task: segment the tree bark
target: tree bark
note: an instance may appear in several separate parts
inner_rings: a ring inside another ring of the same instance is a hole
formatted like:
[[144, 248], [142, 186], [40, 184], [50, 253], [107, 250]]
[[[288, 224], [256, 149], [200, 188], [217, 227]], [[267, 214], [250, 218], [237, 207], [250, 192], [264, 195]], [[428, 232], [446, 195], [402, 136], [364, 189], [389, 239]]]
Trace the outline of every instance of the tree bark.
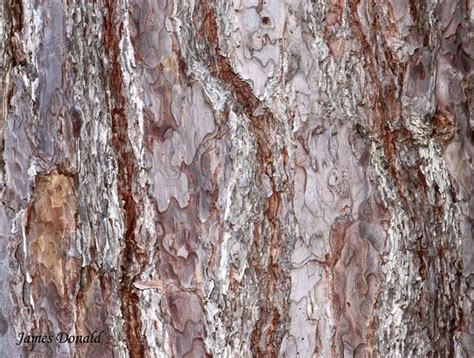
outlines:
[[[474, 356], [474, 270], [471, 220], [472, 216], [473, 8], [469, 1], [235, 0], [166, 1], [162, 0], [40, 1], [0, 0], [1, 155], [0, 260], [0, 345], [4, 356], [89, 357], [376, 357]], [[60, 332], [82, 337], [104, 331], [100, 343], [60, 343], [55, 339]], [[52, 342], [16, 344], [21, 334], [53, 336]]]

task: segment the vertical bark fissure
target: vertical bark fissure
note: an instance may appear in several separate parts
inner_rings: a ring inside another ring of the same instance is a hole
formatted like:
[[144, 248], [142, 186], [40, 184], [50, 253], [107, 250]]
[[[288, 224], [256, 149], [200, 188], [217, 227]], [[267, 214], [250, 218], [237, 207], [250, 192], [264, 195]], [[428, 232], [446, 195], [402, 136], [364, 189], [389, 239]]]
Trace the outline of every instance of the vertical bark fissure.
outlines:
[[111, 117], [112, 143], [117, 155], [118, 179], [118, 186], [119, 196], [122, 201], [122, 210], [124, 219], [124, 245], [122, 252], [120, 265], [121, 273], [121, 281], [119, 289], [121, 297], [121, 306], [127, 340], [127, 347], [132, 357], [142, 357], [145, 353], [145, 342], [141, 339], [140, 328], [139, 298], [132, 288], [132, 283], [141, 272], [143, 263], [142, 256], [136, 244], [135, 231], [138, 212], [133, 195], [133, 185], [135, 170], [135, 162], [128, 135], [128, 123], [126, 115], [126, 99], [122, 93], [123, 85], [120, 57], [119, 41], [123, 31], [123, 23], [116, 20], [121, 17], [114, 10], [114, 1], [107, 1], [104, 25], [104, 47], [111, 61], [111, 68], [109, 74], [111, 96], [110, 100], [111, 110]]

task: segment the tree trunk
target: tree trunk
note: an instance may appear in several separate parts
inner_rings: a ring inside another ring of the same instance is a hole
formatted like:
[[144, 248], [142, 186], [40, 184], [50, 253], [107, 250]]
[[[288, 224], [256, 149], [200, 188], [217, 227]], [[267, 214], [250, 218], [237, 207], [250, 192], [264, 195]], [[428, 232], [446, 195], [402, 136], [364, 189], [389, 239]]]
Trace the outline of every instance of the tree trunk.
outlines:
[[[470, 1], [235, 0], [166, 1], [162, 0], [40, 1], [0, 0], [1, 115], [0, 302], [0, 345], [4, 357], [377, 357], [474, 356], [474, 269], [471, 227], [473, 78], [473, 9]], [[31, 336], [45, 336], [45, 342], [30, 343]], [[61, 331], [71, 339], [61, 344]], [[93, 333], [98, 342], [87, 343]]]

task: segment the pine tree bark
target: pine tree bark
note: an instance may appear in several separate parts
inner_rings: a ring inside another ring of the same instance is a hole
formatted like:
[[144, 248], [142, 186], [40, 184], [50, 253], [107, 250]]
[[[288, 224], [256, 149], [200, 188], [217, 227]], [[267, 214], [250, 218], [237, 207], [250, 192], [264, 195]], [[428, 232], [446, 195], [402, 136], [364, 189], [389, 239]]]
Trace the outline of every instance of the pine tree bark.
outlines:
[[[167, 1], [163, 0], [39, 1], [0, 0], [1, 103], [0, 310], [0, 345], [4, 356], [87, 357], [375, 357], [474, 356], [474, 273], [472, 235], [473, 21], [474, 9], [469, 1], [235, 0]], [[20, 335], [87, 335], [104, 331], [100, 344], [72, 343], [16, 344]]]

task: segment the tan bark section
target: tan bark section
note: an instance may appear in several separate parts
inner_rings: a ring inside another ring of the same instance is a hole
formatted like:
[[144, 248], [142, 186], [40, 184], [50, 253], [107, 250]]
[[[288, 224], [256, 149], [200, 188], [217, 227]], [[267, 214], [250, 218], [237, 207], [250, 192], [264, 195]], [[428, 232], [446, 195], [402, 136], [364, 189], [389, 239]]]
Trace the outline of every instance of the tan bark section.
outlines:
[[[62, 304], [57, 307], [59, 313], [65, 309], [69, 303], [71, 293], [75, 291], [75, 286], [78, 281], [78, 273], [80, 265], [80, 259], [79, 255], [74, 256], [69, 253], [75, 249], [75, 235], [77, 207], [72, 178], [64, 175], [54, 172], [49, 174], [37, 176], [31, 206], [27, 209], [25, 226], [26, 230], [26, 250], [28, 254], [26, 261], [26, 269], [32, 280], [34, 302], [44, 298], [44, 290], [52, 289], [56, 291], [51, 298], [51, 303], [55, 301]], [[71, 328], [66, 326], [62, 329]]]

